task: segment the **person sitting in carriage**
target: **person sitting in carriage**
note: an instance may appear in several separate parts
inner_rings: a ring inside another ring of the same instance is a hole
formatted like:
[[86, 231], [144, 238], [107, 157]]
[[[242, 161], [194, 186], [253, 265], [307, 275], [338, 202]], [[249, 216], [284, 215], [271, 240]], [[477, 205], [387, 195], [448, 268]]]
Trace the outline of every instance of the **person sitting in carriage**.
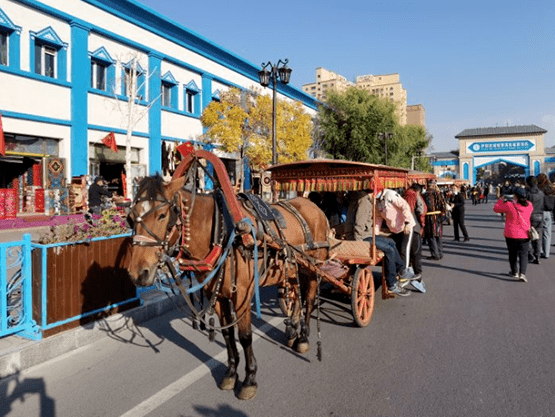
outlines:
[[[398, 251], [394, 240], [384, 235], [376, 233], [375, 238], [376, 248], [384, 253], [384, 261], [385, 279], [388, 287], [388, 291], [394, 294], [402, 296], [407, 296], [411, 293], [399, 284], [397, 277], [407, 278], [411, 275]], [[375, 232], [373, 217], [373, 205], [372, 190], [366, 190], [359, 198], [354, 220], [353, 231], [354, 240], [363, 240], [372, 243]]]

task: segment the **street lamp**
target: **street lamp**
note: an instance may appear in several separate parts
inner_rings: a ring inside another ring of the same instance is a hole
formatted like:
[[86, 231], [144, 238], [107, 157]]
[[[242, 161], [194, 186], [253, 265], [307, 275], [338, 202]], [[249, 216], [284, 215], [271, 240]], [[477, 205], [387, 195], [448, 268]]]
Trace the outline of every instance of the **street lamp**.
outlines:
[[[276, 122], [276, 116], [277, 98], [276, 93], [278, 76], [283, 86], [289, 83], [292, 70], [293, 69], [287, 68], [288, 58], [283, 61], [281, 59], [274, 65], [270, 61], [261, 64], [262, 68], [258, 73], [260, 83], [263, 87], [267, 87], [270, 85], [270, 81], [272, 82], [273, 94], [272, 121], [272, 165], [277, 165]], [[266, 69], [270, 66], [270, 70]]]
[[418, 151], [417, 151], [415, 155], [412, 156], [411, 167], [412, 170], [414, 170], [415, 160], [415, 158], [420, 158], [422, 155], [422, 151], [420, 150]]
[[387, 165], [387, 140], [388, 140], [394, 137], [392, 132], [387, 132], [383, 133], [378, 133], [378, 139], [384, 142], [385, 160], [385, 165]]

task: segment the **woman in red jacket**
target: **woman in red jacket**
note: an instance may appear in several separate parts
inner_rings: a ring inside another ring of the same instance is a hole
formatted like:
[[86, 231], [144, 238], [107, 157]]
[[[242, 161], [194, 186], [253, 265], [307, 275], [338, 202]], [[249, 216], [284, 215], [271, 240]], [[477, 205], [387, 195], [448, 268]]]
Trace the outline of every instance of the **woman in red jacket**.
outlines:
[[[496, 203], [493, 210], [497, 213], [504, 213], [506, 217], [504, 233], [509, 254], [510, 271], [509, 275], [522, 281], [527, 282], [525, 274], [528, 262], [528, 255], [530, 240], [528, 233], [531, 226], [530, 220], [533, 209], [532, 204], [526, 200], [526, 193], [525, 189], [519, 187], [514, 190], [514, 201], [502, 196]], [[517, 267], [517, 261], [519, 260], [520, 272]]]

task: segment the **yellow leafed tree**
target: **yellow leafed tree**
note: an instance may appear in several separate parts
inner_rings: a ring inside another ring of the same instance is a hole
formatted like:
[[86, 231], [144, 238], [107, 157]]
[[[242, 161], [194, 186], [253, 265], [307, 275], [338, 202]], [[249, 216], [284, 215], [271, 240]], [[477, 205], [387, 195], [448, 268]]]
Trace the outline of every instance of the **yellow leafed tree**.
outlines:
[[[201, 117], [202, 125], [207, 129], [204, 136], [207, 142], [221, 145], [223, 152], [238, 152], [242, 158], [247, 158], [252, 169], [257, 170], [264, 169], [270, 165], [272, 160], [272, 100], [269, 96], [260, 94], [253, 90], [245, 91], [233, 88], [220, 95], [220, 100], [212, 102], [204, 111]], [[308, 150], [312, 143], [312, 123], [310, 115], [306, 113], [299, 102], [278, 100], [276, 111], [276, 138], [278, 161], [282, 163], [306, 159]]]

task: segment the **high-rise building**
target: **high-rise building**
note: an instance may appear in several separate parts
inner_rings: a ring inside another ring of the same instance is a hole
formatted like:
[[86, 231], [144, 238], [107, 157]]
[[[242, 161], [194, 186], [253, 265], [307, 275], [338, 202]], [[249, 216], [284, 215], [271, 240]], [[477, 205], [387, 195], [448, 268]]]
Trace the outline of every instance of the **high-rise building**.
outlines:
[[403, 125], [407, 124], [407, 93], [400, 82], [399, 74], [373, 75], [369, 75], [357, 76], [354, 83], [349, 81], [343, 76], [320, 67], [316, 69], [316, 82], [303, 85], [303, 91], [322, 101], [326, 100], [328, 91], [336, 91], [341, 92], [350, 87], [357, 87], [368, 91], [372, 94], [383, 99], [390, 101], [396, 104], [399, 118], [399, 123]]
[[421, 104], [414, 105], [407, 105], [407, 125], [416, 125], [426, 128], [425, 117], [425, 107]]

